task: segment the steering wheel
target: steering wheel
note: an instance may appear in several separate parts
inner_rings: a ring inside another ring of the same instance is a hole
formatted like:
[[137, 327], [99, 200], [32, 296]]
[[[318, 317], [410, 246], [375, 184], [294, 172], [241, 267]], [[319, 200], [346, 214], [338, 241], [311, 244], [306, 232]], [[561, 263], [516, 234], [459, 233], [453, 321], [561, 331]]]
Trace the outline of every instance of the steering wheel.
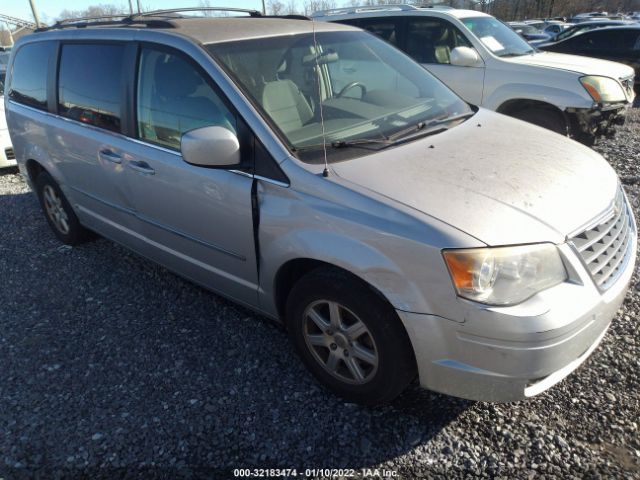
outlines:
[[336, 99], [341, 97], [349, 90], [356, 87], [360, 88], [361, 92], [361, 99], [365, 96], [367, 91], [365, 85], [360, 82], [356, 81], [349, 83], [341, 89], [341, 91], [336, 95]]

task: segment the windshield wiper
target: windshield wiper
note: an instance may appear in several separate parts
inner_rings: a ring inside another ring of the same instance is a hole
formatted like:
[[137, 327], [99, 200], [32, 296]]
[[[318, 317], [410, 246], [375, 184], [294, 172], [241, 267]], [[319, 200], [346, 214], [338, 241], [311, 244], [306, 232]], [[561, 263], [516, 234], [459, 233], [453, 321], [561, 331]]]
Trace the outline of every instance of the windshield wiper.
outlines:
[[357, 146], [371, 144], [380, 144], [387, 145], [390, 143], [388, 138], [362, 138], [361, 139], [347, 140], [339, 140], [331, 142], [328, 146], [335, 148], [341, 148], [353, 146]]
[[[377, 144], [387, 145], [391, 142], [385, 138], [359, 138], [361, 139], [345, 140], [341, 140], [327, 141], [326, 146], [328, 148], [339, 149], [349, 147], [361, 147], [366, 148], [366, 145]], [[294, 148], [294, 151], [303, 151], [312, 150], [324, 147], [324, 143], [320, 143], [316, 144], [312, 144]]]
[[[336, 149], [352, 147], [368, 148], [365, 146], [374, 144], [383, 145], [384, 148], [415, 137], [413, 136], [402, 138], [411, 133], [416, 132], [420, 136], [432, 135], [438, 133], [447, 129], [444, 124], [468, 118], [474, 115], [476, 112], [468, 112], [468, 113], [446, 117], [442, 117], [425, 122], [419, 122], [410, 127], [397, 132], [392, 135], [380, 138], [359, 138], [351, 140], [336, 140], [326, 143], [326, 147]], [[294, 149], [297, 151], [304, 151], [323, 147], [323, 143], [317, 144], [307, 145]]]
[[[475, 112], [470, 112], [462, 114], [446, 117], [442, 117], [426, 122], [419, 122], [405, 129], [399, 131], [387, 137], [387, 138], [390, 143], [394, 143], [401, 138], [409, 134], [414, 132], [426, 135], [432, 135], [446, 129], [441, 125], [448, 123], [469, 118], [475, 114]], [[437, 127], [439, 128], [432, 128]]]

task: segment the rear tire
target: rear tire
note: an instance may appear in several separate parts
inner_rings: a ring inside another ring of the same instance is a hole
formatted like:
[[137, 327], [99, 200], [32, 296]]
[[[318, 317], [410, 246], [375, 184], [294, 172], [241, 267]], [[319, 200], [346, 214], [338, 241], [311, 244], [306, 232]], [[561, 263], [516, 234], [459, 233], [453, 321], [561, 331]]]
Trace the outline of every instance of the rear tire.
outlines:
[[393, 308], [370, 288], [356, 277], [334, 268], [322, 267], [307, 274], [295, 284], [287, 300], [286, 311], [287, 326], [292, 343], [305, 365], [323, 385], [350, 402], [368, 405], [374, 405], [389, 402], [399, 395], [416, 376], [417, 371], [412, 348], [407, 333]]
[[568, 134], [568, 126], [566, 121], [560, 112], [555, 111], [549, 108], [532, 107], [517, 111], [511, 114], [512, 117], [537, 125], [565, 136]]
[[35, 188], [42, 209], [49, 225], [58, 239], [67, 245], [76, 245], [86, 241], [91, 237], [90, 232], [82, 226], [59, 186], [47, 171], [42, 171], [37, 177], [34, 183]]

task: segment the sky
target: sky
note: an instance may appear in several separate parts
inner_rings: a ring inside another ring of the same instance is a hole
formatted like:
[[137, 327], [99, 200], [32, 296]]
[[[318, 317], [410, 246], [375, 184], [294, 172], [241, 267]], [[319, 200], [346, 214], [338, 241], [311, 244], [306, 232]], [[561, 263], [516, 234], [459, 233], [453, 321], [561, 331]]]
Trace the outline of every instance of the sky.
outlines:
[[[128, 9], [128, 0], [74, 0], [70, 1], [54, 0], [33, 0], [38, 11], [41, 21], [45, 22], [50, 21], [56, 18], [62, 10], [66, 9], [73, 10], [83, 10], [92, 5], [103, 4], [109, 4], [122, 6], [123, 8]], [[33, 21], [29, 0], [3, 0], [0, 3], [0, 14], [2, 14], [27, 20]], [[197, 6], [201, 3], [197, 0], [141, 0], [142, 5], [155, 9], [159, 9]], [[261, 0], [232, 0], [220, 1], [212, 0], [210, 2], [211, 6], [218, 6], [255, 9], [262, 10], [262, 4]], [[135, 10], [136, 6], [136, 0], [132, 0]], [[297, 3], [302, 4], [302, 0]]]

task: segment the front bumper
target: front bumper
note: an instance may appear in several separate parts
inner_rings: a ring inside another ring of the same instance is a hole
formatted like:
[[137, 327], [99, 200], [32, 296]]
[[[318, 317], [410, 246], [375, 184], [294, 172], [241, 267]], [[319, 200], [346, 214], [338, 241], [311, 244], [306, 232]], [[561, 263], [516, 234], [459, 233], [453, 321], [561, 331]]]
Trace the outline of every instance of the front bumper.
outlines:
[[600, 343], [624, 299], [633, 273], [636, 257], [637, 237], [634, 233], [631, 255], [616, 283], [604, 292], [599, 291], [578, 257], [567, 243], [559, 247], [563, 256], [580, 281], [564, 283], [540, 293], [522, 304], [510, 307], [482, 307], [461, 299], [469, 307], [464, 319], [456, 321], [436, 316], [397, 311], [408, 332], [416, 356], [421, 386], [442, 393], [473, 400], [499, 402], [517, 401], [540, 393], [559, 382], [582, 364]]
[[577, 140], [587, 143], [599, 137], [610, 137], [614, 135], [617, 127], [624, 124], [628, 110], [632, 103], [621, 103], [612, 105], [598, 105], [591, 108], [569, 108], [565, 112], [569, 120], [570, 135]]
[[8, 130], [0, 130], [0, 168], [10, 167], [16, 165], [16, 161], [11, 142]]

